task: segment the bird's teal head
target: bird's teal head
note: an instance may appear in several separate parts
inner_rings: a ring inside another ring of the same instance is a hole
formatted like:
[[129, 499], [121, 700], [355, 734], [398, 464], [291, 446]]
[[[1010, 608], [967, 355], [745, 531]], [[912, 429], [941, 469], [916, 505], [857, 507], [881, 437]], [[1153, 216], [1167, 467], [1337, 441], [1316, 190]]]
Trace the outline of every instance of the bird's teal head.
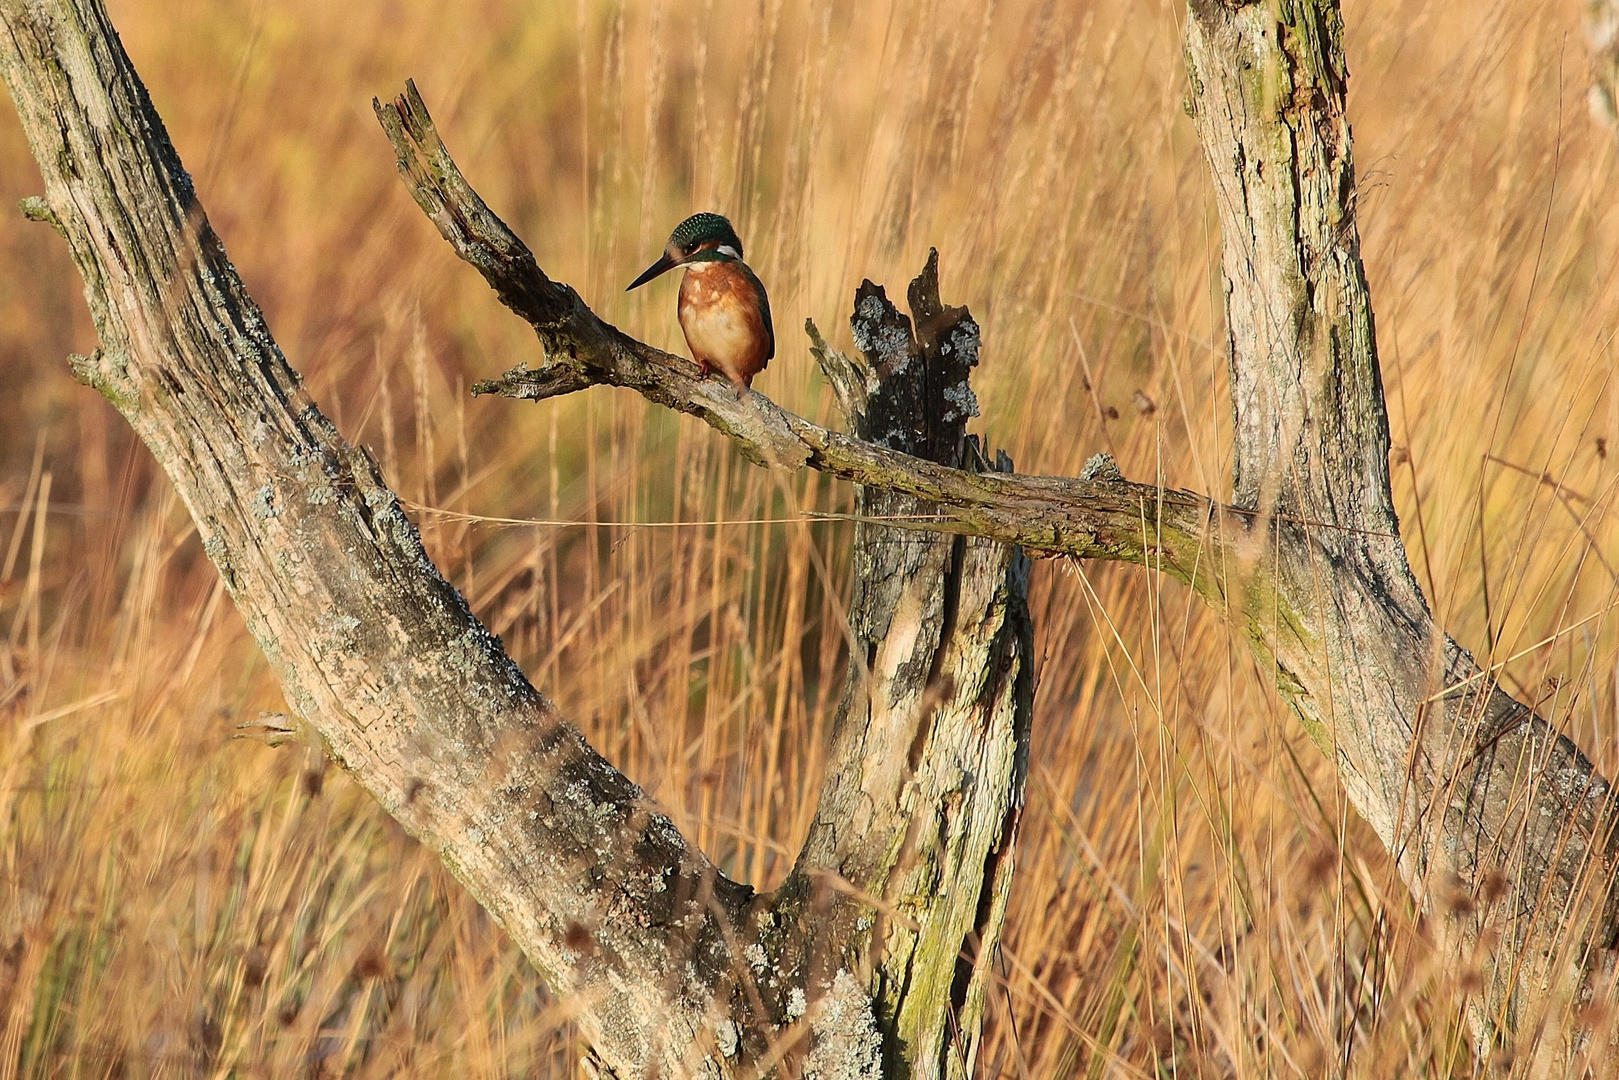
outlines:
[[688, 217], [677, 226], [668, 240], [663, 256], [627, 287], [626, 291], [632, 290], [678, 266], [711, 261], [741, 261], [743, 253], [743, 245], [728, 219], [718, 214], [703, 212]]

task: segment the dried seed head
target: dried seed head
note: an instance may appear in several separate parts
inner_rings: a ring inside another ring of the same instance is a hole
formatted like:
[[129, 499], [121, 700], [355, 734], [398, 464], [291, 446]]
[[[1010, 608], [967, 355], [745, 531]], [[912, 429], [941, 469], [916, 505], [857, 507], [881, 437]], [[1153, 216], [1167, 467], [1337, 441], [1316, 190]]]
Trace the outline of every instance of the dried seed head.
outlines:
[[1490, 871], [1484, 875], [1480, 888], [1480, 895], [1485, 904], [1493, 904], [1501, 898], [1507, 892], [1508, 882], [1506, 875], [1498, 869]]
[[1438, 892], [1438, 902], [1442, 909], [1451, 916], [1462, 916], [1472, 914], [1476, 909], [1475, 901], [1466, 884], [1456, 874], [1449, 874]]
[[244, 985], [247, 989], [254, 989], [263, 984], [266, 978], [268, 966], [268, 955], [262, 947], [255, 946], [244, 955], [243, 979]]
[[1575, 1015], [1575, 1020], [1578, 1025], [1589, 1028], [1596, 1028], [1605, 1023], [1612, 1013], [1612, 1008], [1608, 1003], [1600, 1001], [1593, 1001], [1577, 1011]]
[[387, 974], [389, 965], [386, 956], [374, 946], [367, 946], [362, 952], [356, 961], [353, 968], [353, 974], [358, 980], [369, 980], [379, 978]]
[[1313, 886], [1320, 886], [1336, 873], [1339, 863], [1339, 852], [1335, 847], [1323, 846], [1313, 853], [1304, 867], [1306, 879]]
[[578, 922], [570, 922], [566, 927], [564, 940], [565, 946], [577, 954], [588, 955], [594, 951], [595, 945], [593, 936], [589, 930]]

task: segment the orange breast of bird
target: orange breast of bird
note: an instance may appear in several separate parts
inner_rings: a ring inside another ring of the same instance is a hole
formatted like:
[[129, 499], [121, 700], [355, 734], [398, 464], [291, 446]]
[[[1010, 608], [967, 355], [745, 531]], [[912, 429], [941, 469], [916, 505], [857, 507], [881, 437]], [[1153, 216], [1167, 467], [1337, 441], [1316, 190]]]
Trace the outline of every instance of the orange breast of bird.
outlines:
[[773, 352], [773, 336], [758, 295], [758, 288], [748, 273], [735, 263], [716, 261], [689, 265], [681, 285], [678, 306], [679, 322], [693, 358], [707, 368], [718, 370], [739, 387], [749, 386], [753, 377], [766, 366]]

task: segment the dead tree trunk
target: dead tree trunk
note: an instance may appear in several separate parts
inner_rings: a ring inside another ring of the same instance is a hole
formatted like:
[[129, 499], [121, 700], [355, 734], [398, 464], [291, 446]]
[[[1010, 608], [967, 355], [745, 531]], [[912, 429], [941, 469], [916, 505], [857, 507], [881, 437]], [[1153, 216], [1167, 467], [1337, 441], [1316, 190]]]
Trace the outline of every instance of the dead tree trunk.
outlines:
[[[778, 912], [796, 917], [811, 965], [833, 963], [861, 972], [876, 1001], [885, 1036], [885, 1073], [913, 1077], [971, 1077], [992, 963], [1012, 880], [1012, 852], [1022, 801], [1032, 703], [1032, 630], [1026, 606], [1028, 562], [1017, 548], [985, 539], [909, 529], [863, 520], [856, 525], [849, 670], [834, 726], [829, 770], [815, 819], [794, 871], [778, 892]], [[944, 308], [938, 297], [937, 254], [908, 290], [914, 328], [869, 281], [858, 290], [851, 325], [862, 356], [854, 361], [822, 345], [816, 353], [858, 438], [956, 468], [987, 468], [979, 442], [965, 431], [977, 408], [968, 378], [977, 361], [979, 330], [965, 308]], [[855, 513], [861, 519], [906, 519], [933, 514], [932, 505], [909, 494], [858, 488]], [[855, 887], [849, 891], [827, 889], [828, 875]], [[994, 468], [1010, 473], [1011, 461], [1002, 453]]]
[[1389, 438], [1369, 293], [1360, 255], [1341, 19], [1336, 0], [1295, 0], [1279, 5], [1192, 0], [1185, 32], [1193, 117], [1209, 163], [1221, 220], [1234, 420], [1234, 501], [1271, 517], [1284, 540], [1270, 556], [1274, 581], [1265, 605], [1279, 688], [1336, 768], [1352, 803], [1383, 840], [1417, 898], [1437, 916], [1455, 963], [1478, 967], [1486, 988], [1469, 1004], [1478, 1050], [1501, 1044], [1555, 1061], [1584, 1039], [1570, 1030], [1538, 1046], [1544, 1023], [1590, 992], [1593, 970], [1610, 964], [1617, 926], [1609, 903], [1616, 856], [1613, 795], [1578, 748], [1505, 692], [1468, 652], [1437, 627], [1407, 560], [1388, 483]]
[[754, 922], [751, 890], [726, 879], [532, 687], [427, 558], [417, 533], [367, 453], [346, 443], [315, 405], [282, 355], [209, 225], [185, 172], [100, 3], [6, 1], [0, 4], [0, 66], [45, 181], [46, 194], [26, 209], [60, 230], [83, 277], [101, 348], [72, 362], [74, 373], [117, 405], [171, 479], [245, 621], [274, 667], [288, 701], [338, 762], [420, 841], [432, 847], [522, 947], [557, 992], [585, 1003], [578, 1017], [602, 1055], [626, 1076], [699, 1072], [715, 1060], [716, 1024], [740, 987], [732, 976], [739, 935]]

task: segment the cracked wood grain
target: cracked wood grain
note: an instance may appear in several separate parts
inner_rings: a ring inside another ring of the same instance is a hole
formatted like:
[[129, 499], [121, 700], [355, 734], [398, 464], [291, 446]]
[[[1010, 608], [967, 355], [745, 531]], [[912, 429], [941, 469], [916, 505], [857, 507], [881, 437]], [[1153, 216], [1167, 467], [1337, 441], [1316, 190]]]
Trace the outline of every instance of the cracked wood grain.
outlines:
[[1537, 1072], [1559, 1076], [1590, 1031], [1554, 1018], [1579, 1006], [1611, 974], [1617, 924], [1611, 896], [1616, 857], [1613, 792], [1578, 747], [1501, 689], [1474, 657], [1436, 626], [1400, 541], [1388, 477], [1388, 430], [1369, 292], [1360, 253], [1342, 21], [1336, 0], [1287, 0], [1277, 4], [1190, 0], [1185, 39], [1193, 118], [1207, 159], [1221, 224], [1234, 422], [1234, 500], [1243, 507], [1345, 526], [1312, 531], [1308, 548], [1281, 552], [1275, 584], [1312, 644], [1308, 653], [1276, 656], [1296, 713], [1330, 757], [1356, 810], [1376, 829], [1418, 901], [1436, 918], [1450, 963], [1480, 970], [1486, 986], [1468, 1003], [1477, 1051], [1527, 1054]]
[[[863, 973], [882, 1019], [887, 1070], [919, 1080], [973, 1077], [991, 968], [1009, 897], [1032, 719], [1032, 629], [1027, 608], [1028, 559], [1014, 546], [969, 536], [894, 527], [881, 520], [932, 515], [932, 504], [905, 493], [859, 486], [855, 500], [854, 592], [848, 613], [851, 661], [832, 729], [832, 746], [819, 804], [794, 871], [780, 889], [778, 909], [804, 928], [799, 947], [809, 964], [836, 962]], [[868, 280], [857, 290], [851, 324], [859, 360], [825, 348], [820, 355], [857, 437], [948, 466], [1011, 471], [1004, 453], [990, 466], [966, 423], [978, 413], [969, 378], [977, 360], [979, 331], [967, 310], [940, 303], [936, 252], [908, 290], [909, 320]], [[828, 890], [828, 877], [848, 887]]]

